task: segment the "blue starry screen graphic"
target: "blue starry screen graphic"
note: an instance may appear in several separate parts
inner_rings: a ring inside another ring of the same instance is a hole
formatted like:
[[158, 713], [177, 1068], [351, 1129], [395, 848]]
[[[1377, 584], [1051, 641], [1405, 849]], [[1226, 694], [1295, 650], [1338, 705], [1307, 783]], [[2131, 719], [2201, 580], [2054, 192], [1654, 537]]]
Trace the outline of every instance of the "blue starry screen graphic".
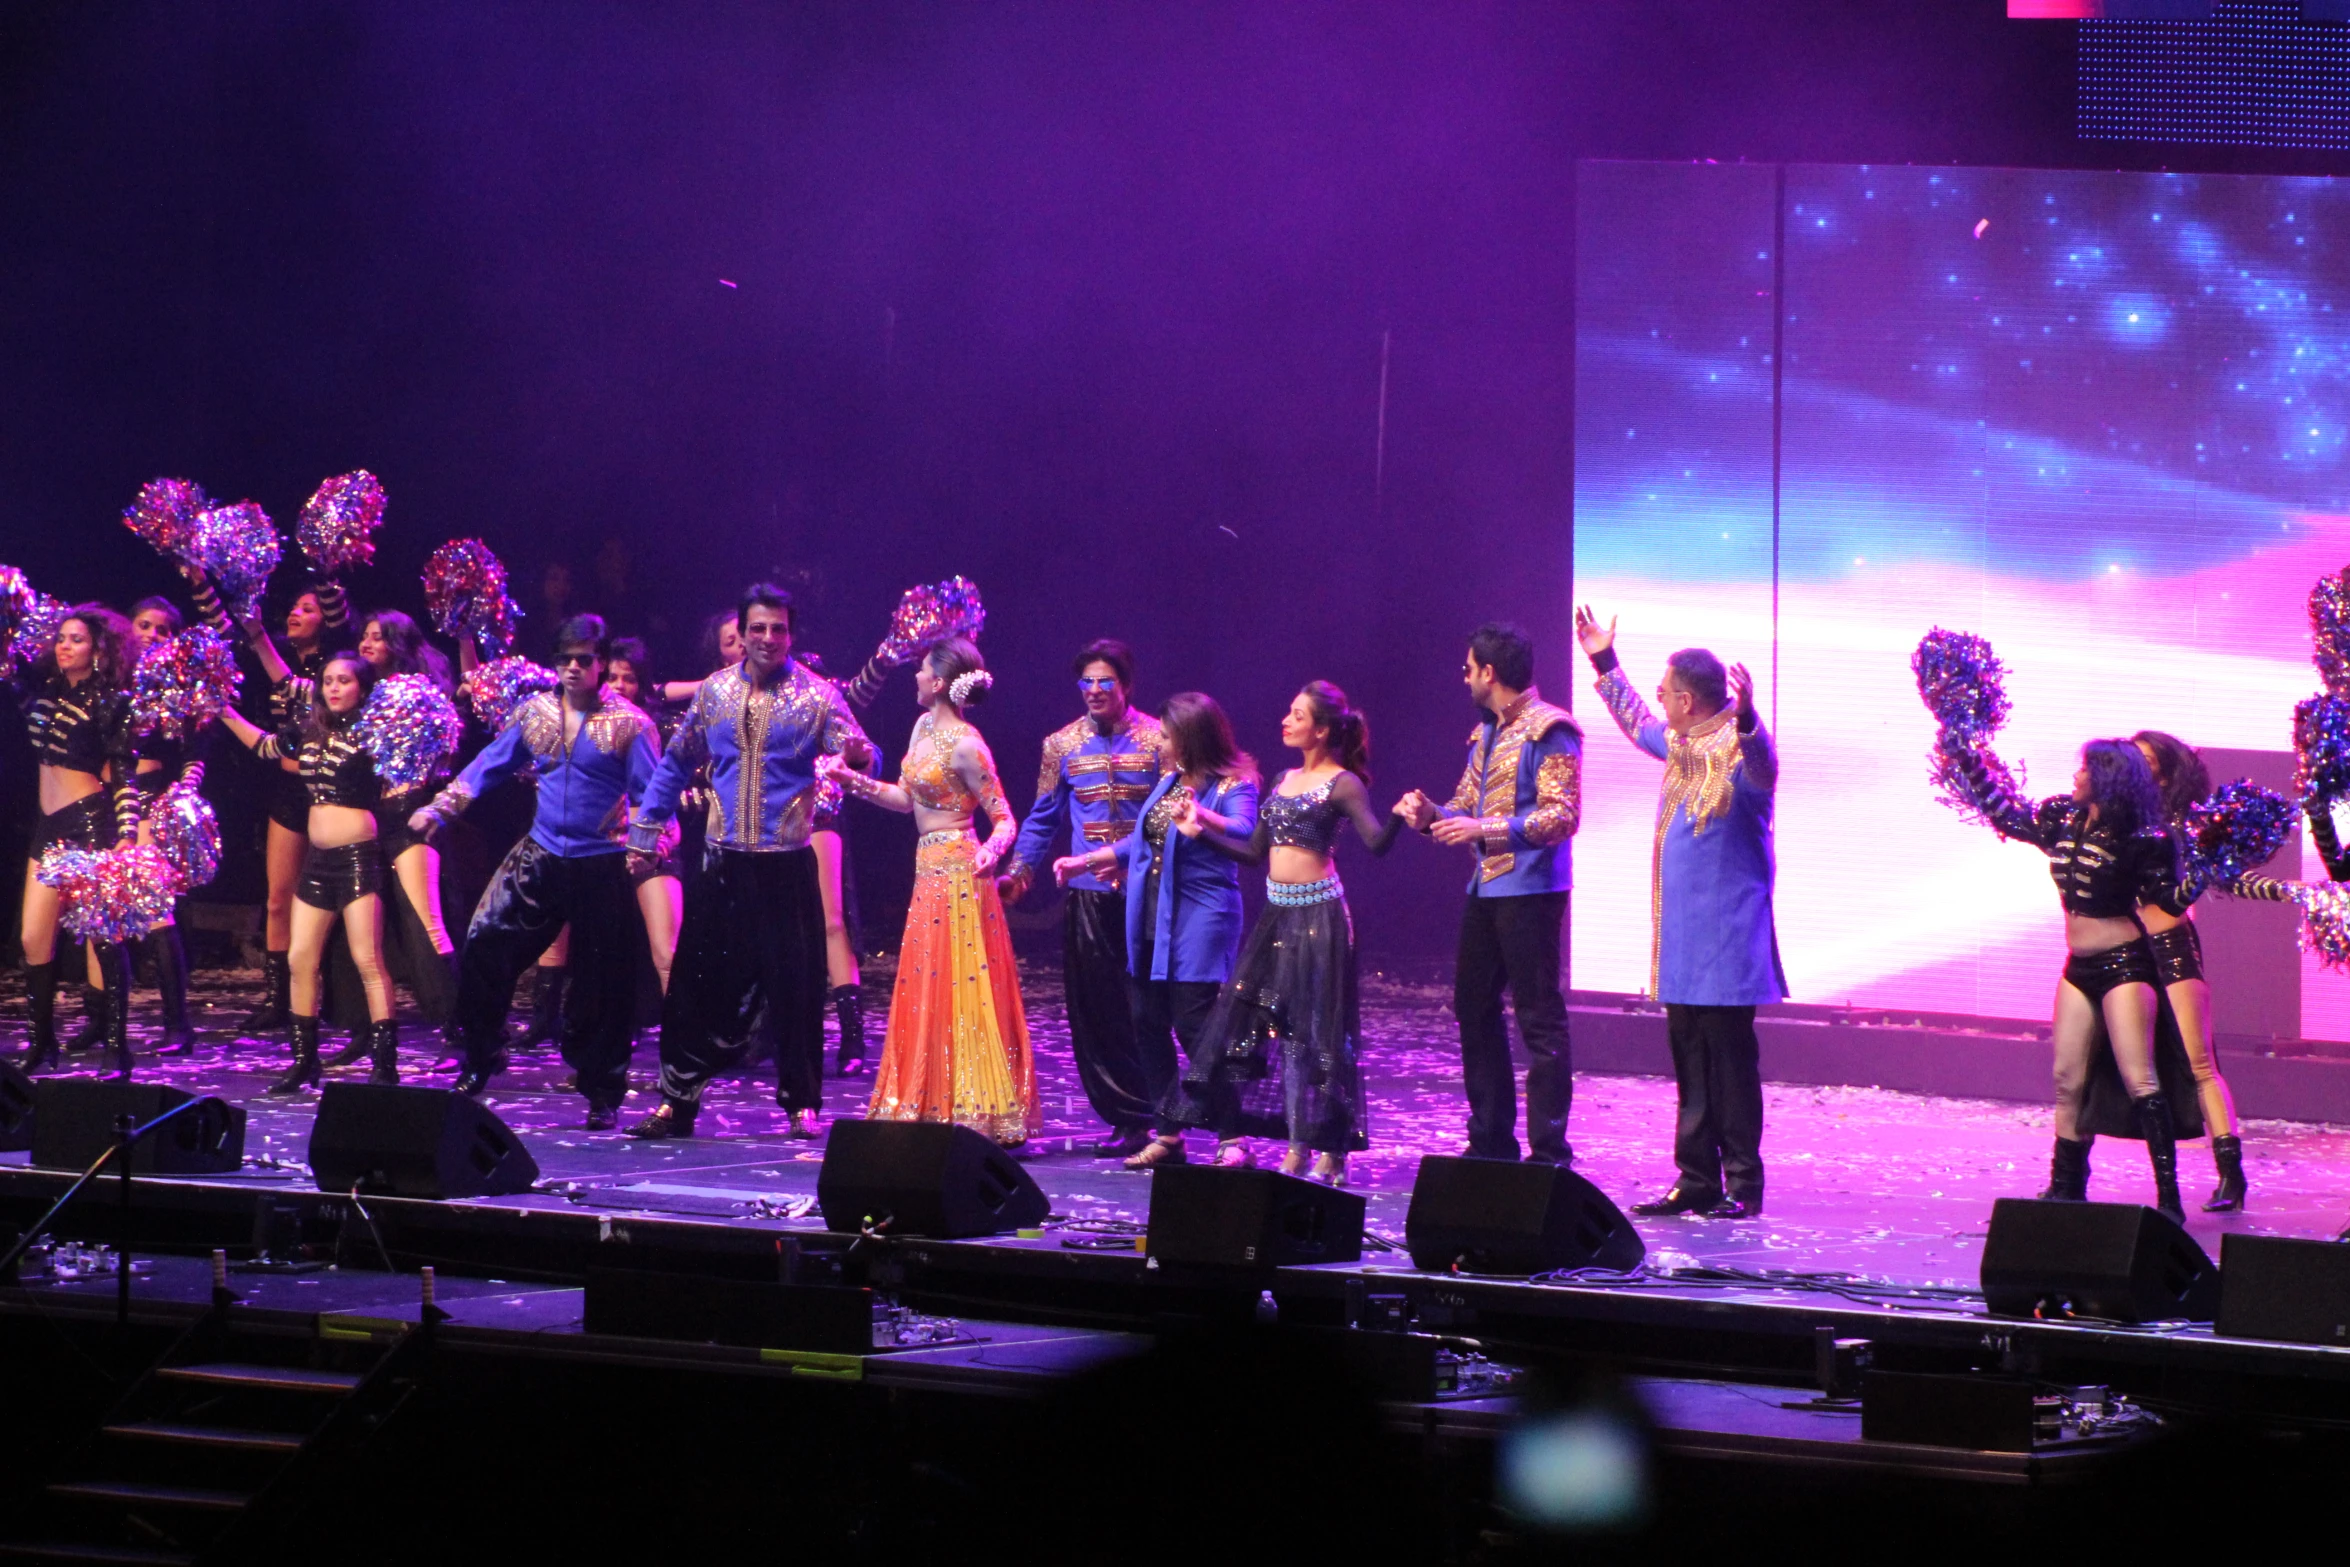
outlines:
[[[1999, 745], [2037, 794], [2066, 790], [2083, 740], [2158, 727], [2206, 747], [2288, 751], [2292, 704], [2315, 689], [2303, 603], [2313, 580], [2350, 562], [2350, 194], [2328, 180], [1902, 167], [1586, 163], [1579, 182], [1576, 597], [1620, 619], [1627, 672], [1647, 692], [1674, 648], [1700, 644], [1754, 669], [1785, 755], [1778, 817], [1780, 942], [1796, 1000], [2043, 1018], [2063, 942], [2045, 861], [1936, 804], [1923, 760], [1932, 733], [1907, 663], [1920, 634], [1936, 624], [1986, 635], [2009, 665], [2016, 712]], [[1591, 735], [1573, 940], [1578, 987], [1635, 992], [1647, 976], [1656, 773], [1582, 697]], [[2350, 980], [2303, 965], [2302, 1030], [2314, 1038], [2350, 1038]]]

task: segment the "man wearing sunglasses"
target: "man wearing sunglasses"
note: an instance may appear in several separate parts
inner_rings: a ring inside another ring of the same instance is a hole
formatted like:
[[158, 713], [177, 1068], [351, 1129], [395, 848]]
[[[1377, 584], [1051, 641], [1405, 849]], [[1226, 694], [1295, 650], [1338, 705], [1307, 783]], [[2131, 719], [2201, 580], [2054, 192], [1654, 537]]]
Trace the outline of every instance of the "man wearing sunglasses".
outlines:
[[[1165, 767], [1161, 725], [1130, 706], [1134, 656], [1124, 642], [1102, 638], [1081, 648], [1072, 663], [1085, 715], [1045, 740], [1037, 793], [997, 887], [1007, 907], [1029, 890], [1039, 867], [1050, 866], [1063, 820], [1069, 822], [1070, 852], [1078, 854], [1123, 840]], [[1094, 1150], [1104, 1158], [1124, 1158], [1142, 1150], [1158, 1115], [1135, 1038], [1128, 993], [1124, 893], [1115, 883], [1082, 873], [1069, 880], [1063, 942], [1064, 984], [1073, 1054], [1089, 1104], [1111, 1129]]]
[[562, 1053], [588, 1103], [588, 1129], [611, 1130], [625, 1094], [635, 1006], [636, 904], [624, 861], [624, 835], [661, 758], [658, 733], [648, 714], [601, 688], [608, 646], [603, 619], [587, 613], [566, 620], [557, 633], [559, 690], [527, 699], [501, 734], [409, 824], [428, 840], [487, 789], [527, 771], [537, 780], [533, 827], [507, 856], [473, 915], [461, 961], [457, 1012], [466, 1060], [456, 1089], [478, 1095], [504, 1066], [504, 1021], [517, 981], [568, 923], [575, 985], [569, 991], [560, 1035]]

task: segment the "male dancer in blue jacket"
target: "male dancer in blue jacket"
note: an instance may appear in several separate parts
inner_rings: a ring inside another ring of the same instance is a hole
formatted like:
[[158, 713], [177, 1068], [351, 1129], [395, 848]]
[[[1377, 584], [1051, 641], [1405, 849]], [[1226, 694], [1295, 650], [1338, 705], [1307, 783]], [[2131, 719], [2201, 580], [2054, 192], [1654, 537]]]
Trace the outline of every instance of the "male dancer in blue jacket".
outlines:
[[1507, 990], [1530, 1057], [1526, 1094], [1529, 1159], [1560, 1164], [1572, 1162], [1565, 1132], [1573, 1092], [1570, 1035], [1561, 984], [1561, 935], [1572, 879], [1571, 839], [1580, 821], [1582, 729], [1570, 713], [1543, 701], [1534, 683], [1534, 648], [1522, 628], [1490, 622], [1470, 637], [1462, 678], [1482, 720], [1470, 737], [1467, 764], [1451, 801], [1440, 806], [1416, 789], [1399, 806], [1411, 825], [1447, 846], [1469, 846], [1475, 855], [1458, 947], [1454, 1000], [1469, 1108], [1469, 1155], [1516, 1160], [1517, 1092], [1502, 1004]]
[[473, 915], [460, 963], [457, 1013], [466, 1058], [456, 1089], [478, 1095], [504, 1066], [504, 1020], [517, 980], [568, 924], [577, 984], [570, 990], [561, 1035], [562, 1053], [588, 1103], [588, 1129], [612, 1130], [624, 1095], [634, 1020], [637, 909], [624, 861], [624, 835], [661, 758], [658, 731], [643, 710], [601, 690], [608, 647], [603, 619], [587, 613], [566, 620], [557, 634], [559, 689], [525, 701], [503, 732], [411, 820], [412, 829], [429, 838], [488, 789], [528, 770], [538, 781], [533, 828], [509, 853]]
[[1596, 689], [1618, 726], [1640, 750], [1665, 762], [1652, 861], [1653, 940], [1649, 993], [1665, 1005], [1680, 1108], [1675, 1149], [1679, 1178], [1664, 1197], [1632, 1209], [1645, 1217], [1695, 1212], [1718, 1218], [1746, 1218], [1761, 1212], [1765, 1178], [1760, 1153], [1763, 1113], [1754, 1009], [1787, 996], [1773, 919], [1776, 752], [1756, 712], [1751, 674], [1700, 648], [1674, 652], [1656, 694], [1662, 718], [1652, 714], [1618, 664], [1613, 618], [1603, 627], [1587, 605], [1576, 611], [1577, 636], [1599, 675]]

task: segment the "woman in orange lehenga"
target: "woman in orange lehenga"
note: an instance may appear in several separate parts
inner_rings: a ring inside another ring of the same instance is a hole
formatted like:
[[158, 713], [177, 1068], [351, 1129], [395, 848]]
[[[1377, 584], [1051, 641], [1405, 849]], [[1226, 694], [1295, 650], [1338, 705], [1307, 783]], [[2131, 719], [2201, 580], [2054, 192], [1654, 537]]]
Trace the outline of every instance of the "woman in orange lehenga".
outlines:
[[[914, 815], [918, 829], [917, 874], [869, 1119], [951, 1122], [977, 1129], [1005, 1147], [1020, 1146], [1037, 1120], [1034, 1069], [1008, 930], [991, 872], [1013, 840], [1019, 822], [1006, 803], [990, 753], [978, 731], [962, 715], [993, 683], [974, 644], [958, 636], [933, 645], [916, 668], [917, 698], [926, 710], [915, 726], [896, 786], [824, 762], [819, 768], [850, 796]], [[974, 834], [975, 814], [985, 814], [992, 831], [983, 843]]]

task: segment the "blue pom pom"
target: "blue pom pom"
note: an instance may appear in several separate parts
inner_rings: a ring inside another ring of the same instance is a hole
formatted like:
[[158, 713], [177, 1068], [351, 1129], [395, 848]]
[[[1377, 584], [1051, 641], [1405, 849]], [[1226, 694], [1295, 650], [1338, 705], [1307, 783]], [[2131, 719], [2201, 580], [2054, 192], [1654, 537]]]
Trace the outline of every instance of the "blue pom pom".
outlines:
[[2298, 763], [2296, 782], [2302, 805], [2324, 809], [2333, 801], [2350, 794], [2350, 697], [2328, 694], [2305, 699], [2294, 710], [2294, 742]]
[[1943, 733], [1969, 746], [1980, 745], [2005, 724], [2012, 708], [2003, 686], [2005, 668], [1984, 638], [1935, 627], [1921, 639], [1911, 659], [1920, 695]]
[[2223, 786], [2184, 813], [2183, 856], [2185, 874], [2191, 887], [2225, 887], [2266, 863], [2282, 848], [2295, 823], [2297, 808], [2280, 794], [2241, 778]]
[[453, 753], [462, 739], [462, 721], [450, 699], [423, 676], [393, 675], [378, 681], [352, 728], [353, 737], [370, 755], [386, 788], [395, 792], [411, 789], [430, 781], [444, 760]]

